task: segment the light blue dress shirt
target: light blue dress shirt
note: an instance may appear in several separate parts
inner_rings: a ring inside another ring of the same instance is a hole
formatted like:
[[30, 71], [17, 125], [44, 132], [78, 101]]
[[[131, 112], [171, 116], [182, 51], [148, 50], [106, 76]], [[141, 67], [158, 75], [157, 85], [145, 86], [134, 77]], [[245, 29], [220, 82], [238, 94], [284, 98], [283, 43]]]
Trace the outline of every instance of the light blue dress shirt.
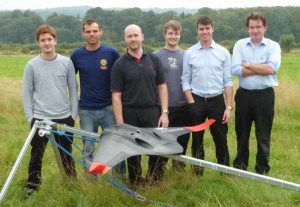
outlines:
[[192, 93], [202, 97], [213, 97], [221, 94], [224, 92], [224, 88], [228, 86], [233, 86], [231, 71], [231, 61], [230, 54], [227, 49], [218, 44], [213, 41], [209, 48], [203, 48], [199, 42], [188, 49], [185, 53], [183, 63], [183, 73], [181, 79], [183, 92], [190, 89]]
[[[274, 86], [278, 86], [278, 82], [276, 73], [278, 72], [281, 62], [281, 51], [280, 46], [278, 43], [271, 40], [267, 38], [263, 38], [261, 42], [258, 46], [254, 47], [249, 36], [248, 38], [242, 39], [236, 42], [233, 50], [232, 69], [232, 75], [239, 77], [239, 86], [245, 89], [251, 90], [256, 89], [263, 89]], [[252, 76], [242, 77], [242, 69], [241, 62], [248, 62], [254, 64], [267, 64], [275, 70], [275, 75], [258, 75]]]

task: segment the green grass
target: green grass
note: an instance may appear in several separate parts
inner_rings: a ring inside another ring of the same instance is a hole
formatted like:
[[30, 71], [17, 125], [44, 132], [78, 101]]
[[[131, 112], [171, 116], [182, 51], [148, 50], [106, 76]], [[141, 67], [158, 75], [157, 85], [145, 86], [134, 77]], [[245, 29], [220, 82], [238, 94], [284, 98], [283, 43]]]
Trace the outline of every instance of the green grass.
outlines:
[[14, 77], [12, 78], [22, 77], [25, 66], [28, 60], [34, 56], [24, 55], [0, 55], [0, 77]]
[[[76, 180], [69, 180], [60, 175], [51, 146], [48, 146], [43, 160], [43, 182], [40, 191], [27, 200], [24, 199], [29, 155], [29, 148], [3, 201], [0, 206], [47, 206], [73, 207], [116, 206], [120, 207], [135, 206], [165, 206], [169, 204], [179, 206], [191, 206], [218, 207], [223, 206], [238, 207], [242, 206], [249, 207], [259, 206], [268, 207], [292, 207], [300, 206], [300, 192], [293, 191], [238, 177], [228, 177], [220, 176], [218, 172], [206, 168], [203, 178], [194, 177], [188, 164], [185, 172], [175, 172], [168, 167], [165, 178], [159, 185], [147, 186], [137, 189], [138, 193], [146, 198], [160, 203], [149, 204], [148, 202], [136, 200], [104, 181], [92, 182], [86, 180], [81, 165], [76, 163], [78, 175]], [[286, 180], [291, 182], [300, 183], [300, 164], [299, 160], [300, 154], [299, 150], [300, 142], [300, 95], [298, 91], [300, 87], [300, 57], [285, 56], [282, 60], [282, 65], [278, 74], [280, 85], [276, 89], [276, 111], [271, 143], [270, 176], [276, 178]], [[22, 77], [25, 65], [31, 56], [0, 56], [0, 167], [0, 188], [2, 188], [29, 133], [29, 126], [25, 120], [22, 105]], [[234, 116], [229, 125], [228, 143], [232, 162], [236, 152], [236, 144], [234, 128]], [[216, 162], [213, 141], [208, 131], [205, 136], [206, 161]], [[250, 151], [249, 170], [253, 172], [254, 168], [256, 152], [256, 140], [252, 129], [250, 144]], [[147, 169], [146, 165], [147, 157], [143, 156], [145, 173]], [[74, 154], [80, 158], [80, 153], [76, 150]], [[80, 140], [76, 143], [81, 146]], [[78, 119], [76, 124], [78, 128]]]

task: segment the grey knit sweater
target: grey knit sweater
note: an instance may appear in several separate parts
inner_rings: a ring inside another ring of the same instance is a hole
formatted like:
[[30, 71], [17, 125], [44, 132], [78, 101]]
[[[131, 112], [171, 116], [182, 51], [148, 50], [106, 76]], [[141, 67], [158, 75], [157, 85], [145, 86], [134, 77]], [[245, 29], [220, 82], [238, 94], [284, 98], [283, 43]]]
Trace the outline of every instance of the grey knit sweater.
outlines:
[[25, 117], [29, 123], [33, 118], [44, 119], [62, 119], [71, 115], [75, 121], [78, 111], [78, 101], [77, 84], [74, 67], [72, 61], [66, 57], [58, 54], [54, 60], [48, 61], [42, 59], [40, 55], [28, 61], [24, 72], [23, 81], [23, 102], [25, 113]]

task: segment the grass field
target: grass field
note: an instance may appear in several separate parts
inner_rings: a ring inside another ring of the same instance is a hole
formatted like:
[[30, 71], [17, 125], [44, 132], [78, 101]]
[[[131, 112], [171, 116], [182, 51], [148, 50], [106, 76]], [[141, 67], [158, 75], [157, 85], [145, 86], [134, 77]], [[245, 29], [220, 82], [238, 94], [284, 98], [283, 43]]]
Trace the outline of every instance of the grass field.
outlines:
[[[127, 206], [168, 206], [168, 205], [193, 207], [203, 206], [254, 207], [258, 206], [287, 207], [300, 206], [300, 192], [293, 191], [237, 177], [220, 176], [218, 172], [206, 169], [203, 177], [197, 178], [191, 172], [190, 166], [187, 166], [185, 172], [176, 172], [168, 168], [165, 179], [158, 185], [144, 187], [137, 190], [139, 194], [154, 201], [154, 203], [136, 200], [104, 181], [92, 182], [86, 180], [80, 164], [76, 164], [78, 175], [77, 180], [69, 180], [60, 175], [50, 144], [46, 151], [43, 161], [43, 183], [39, 192], [28, 199], [24, 200], [29, 154], [28, 150], [4, 199], [0, 206], [58, 206], [62, 207]], [[278, 76], [280, 85], [276, 89], [276, 109], [271, 144], [271, 156], [270, 161], [271, 169], [269, 176], [300, 184], [300, 148], [300, 79], [300, 57], [294, 56], [284, 56]], [[29, 132], [29, 127], [25, 120], [22, 104], [22, 76], [25, 65], [31, 56], [0, 56], [0, 188], [2, 188], [21, 149]], [[236, 143], [234, 129], [234, 116], [229, 125], [228, 143], [232, 162], [236, 152]], [[215, 162], [215, 151], [212, 139], [209, 133], [205, 133], [205, 140], [206, 160]], [[254, 167], [256, 152], [256, 143], [254, 133], [252, 133], [250, 142], [251, 148], [249, 171], [254, 172]], [[74, 151], [75, 156], [80, 157], [80, 152]], [[145, 165], [147, 158], [143, 157]], [[235, 79], [235, 88], [237, 83]], [[78, 119], [76, 125], [78, 126]]]

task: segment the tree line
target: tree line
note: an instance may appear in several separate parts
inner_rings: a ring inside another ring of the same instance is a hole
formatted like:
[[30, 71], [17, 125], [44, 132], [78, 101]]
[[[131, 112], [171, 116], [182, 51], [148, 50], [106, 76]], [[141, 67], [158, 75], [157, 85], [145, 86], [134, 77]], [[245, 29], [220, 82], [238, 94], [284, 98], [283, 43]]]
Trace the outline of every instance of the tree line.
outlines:
[[245, 25], [247, 16], [252, 12], [259, 11], [264, 13], [267, 19], [268, 29], [266, 36], [276, 41], [294, 46], [300, 46], [296, 44], [300, 41], [300, 23], [299, 25], [300, 16], [299, 7], [262, 7], [226, 9], [218, 10], [205, 7], [192, 14], [182, 12], [168, 11], [161, 13], [155, 13], [155, 11], [144, 11], [139, 8], [131, 8], [120, 10], [108, 10], [97, 7], [88, 10], [83, 18], [80, 17], [54, 13], [43, 20], [41, 16], [30, 10], [23, 11], [19, 10], [0, 12], [0, 43], [13, 44], [32, 44], [36, 41], [34, 34], [37, 27], [43, 23], [47, 23], [53, 26], [57, 29], [58, 39], [58, 43], [69, 43], [82, 42], [81, 28], [82, 20], [89, 18], [94, 18], [102, 23], [104, 34], [101, 40], [106, 43], [115, 45], [122, 44], [124, 28], [129, 24], [138, 24], [142, 28], [145, 35], [145, 44], [155, 47], [163, 45], [163, 38], [162, 33], [164, 23], [172, 19], [178, 20], [182, 25], [183, 29], [183, 33], [181, 41], [182, 45], [191, 45], [198, 41], [196, 30], [196, 24], [197, 20], [200, 15], [208, 15], [212, 17], [215, 23], [214, 40], [220, 42], [229, 49], [233, 46], [234, 42], [241, 38], [248, 36]]

